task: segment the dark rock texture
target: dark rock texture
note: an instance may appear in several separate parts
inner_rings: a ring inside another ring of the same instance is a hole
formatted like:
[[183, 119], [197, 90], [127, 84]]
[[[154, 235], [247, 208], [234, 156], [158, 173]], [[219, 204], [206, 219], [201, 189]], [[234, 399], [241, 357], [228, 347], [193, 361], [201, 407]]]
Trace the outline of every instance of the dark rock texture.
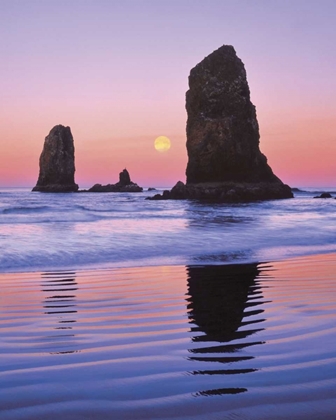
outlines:
[[39, 162], [40, 168], [38, 180], [36, 185], [33, 189], [33, 191], [47, 192], [74, 192], [78, 190], [78, 186], [74, 180], [75, 168], [74, 147], [74, 143], [70, 128], [58, 125], [53, 128], [45, 139], [43, 150], [41, 154]]
[[259, 148], [259, 129], [255, 107], [250, 100], [250, 92], [243, 63], [237, 56], [233, 46], [224, 45], [203, 60], [191, 70], [189, 78], [189, 89], [186, 94], [186, 108], [188, 116], [187, 125], [187, 142], [188, 162], [186, 171], [187, 183], [178, 182], [171, 191], [167, 191], [161, 196], [157, 194], [151, 199], [178, 199], [187, 198], [208, 199], [232, 202], [289, 198], [294, 197], [291, 189], [275, 176]]
[[130, 176], [126, 168], [121, 172], [119, 174], [119, 184], [124, 186], [129, 185], [132, 183], [130, 177]]
[[268, 165], [266, 157], [259, 151], [259, 129], [255, 107], [250, 100], [250, 92], [243, 63], [237, 56], [233, 47], [224, 45], [204, 59], [204, 60], [191, 70], [189, 78], [189, 89], [186, 94], [186, 107], [188, 115], [187, 126], [187, 149], [189, 159], [186, 172], [188, 183], [233, 181], [238, 182], [278, 182], [279, 180]]
[[265, 182], [253, 183], [236, 183], [232, 182], [220, 183], [209, 183], [185, 184], [180, 181], [170, 190], [165, 190], [161, 196], [161, 194], [157, 194], [146, 199], [153, 200], [180, 199], [192, 199], [205, 200], [230, 203], [247, 202], [262, 200], [266, 200], [290, 198], [294, 196], [289, 186], [279, 183], [269, 183]]
[[88, 190], [86, 191], [89, 192], [142, 192], [143, 190], [144, 189], [131, 181], [130, 176], [126, 168], [123, 171], [119, 173], [119, 182], [115, 184], [108, 184], [106, 185], [96, 184]]

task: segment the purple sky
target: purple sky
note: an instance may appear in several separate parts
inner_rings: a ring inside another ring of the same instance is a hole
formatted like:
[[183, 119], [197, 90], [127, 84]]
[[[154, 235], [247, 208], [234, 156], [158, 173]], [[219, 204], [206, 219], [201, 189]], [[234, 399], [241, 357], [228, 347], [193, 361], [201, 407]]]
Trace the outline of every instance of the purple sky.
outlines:
[[[203, 1], [191, 0], [122, 1], [50, 0], [0, 0], [0, 48], [1, 52], [0, 79], [0, 186], [35, 185], [38, 173], [38, 159], [45, 137], [54, 125], [62, 124], [71, 126], [76, 148], [76, 179], [81, 186], [99, 182], [115, 182], [119, 172], [126, 165], [136, 183], [172, 186], [178, 179], [185, 180], [186, 151], [185, 146], [185, 96], [190, 69], [214, 50], [224, 44], [232, 44], [246, 66], [252, 101], [256, 105], [261, 135], [260, 146], [278, 176], [293, 186], [336, 185], [336, 104], [336, 56], [335, 52], [336, 30], [336, 1], [266, 0]], [[161, 135], [167, 135], [173, 144], [169, 152], [161, 155], [153, 149], [154, 138]]]

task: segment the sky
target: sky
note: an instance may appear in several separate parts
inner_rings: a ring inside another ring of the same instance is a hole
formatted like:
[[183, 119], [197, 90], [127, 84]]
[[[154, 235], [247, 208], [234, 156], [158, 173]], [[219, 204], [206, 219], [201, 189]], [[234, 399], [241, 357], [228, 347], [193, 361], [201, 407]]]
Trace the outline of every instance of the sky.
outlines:
[[[76, 182], [82, 187], [117, 182], [119, 172], [126, 167], [133, 181], [142, 186], [172, 186], [179, 180], [184, 181], [187, 160], [185, 127], [186, 123], [185, 98], [190, 70], [206, 56], [224, 44], [232, 45], [245, 65], [252, 101], [256, 107], [260, 130], [260, 146], [275, 174], [292, 187], [313, 186], [336, 186], [336, 52], [335, 0], [92, 0], [0, 0], [0, 186], [35, 186], [38, 175], [38, 161], [45, 138], [54, 125], [70, 126], [75, 144]], [[162, 134], [171, 140], [171, 149], [163, 154], [154, 149], [154, 139]]]

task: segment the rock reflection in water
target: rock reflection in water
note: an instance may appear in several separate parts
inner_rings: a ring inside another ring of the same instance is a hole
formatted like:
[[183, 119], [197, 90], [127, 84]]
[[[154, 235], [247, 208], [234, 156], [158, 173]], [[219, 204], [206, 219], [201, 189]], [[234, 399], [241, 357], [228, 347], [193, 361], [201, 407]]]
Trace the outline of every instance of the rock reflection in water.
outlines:
[[[265, 320], [259, 316], [264, 310], [256, 307], [261, 304], [262, 293], [257, 281], [260, 271], [257, 264], [232, 265], [193, 266], [187, 267], [188, 283], [188, 292], [187, 305], [189, 321], [192, 325], [191, 330], [193, 344], [209, 343], [200, 347], [188, 349], [194, 355], [189, 357], [189, 361], [196, 361], [202, 363], [212, 362], [211, 368], [191, 371], [192, 375], [230, 375], [251, 373], [257, 370], [252, 367], [246, 367], [246, 363], [239, 369], [239, 363], [251, 360], [255, 358], [247, 353], [241, 354], [246, 348], [264, 343], [260, 341], [248, 339], [252, 335], [264, 329], [257, 325]], [[248, 391], [243, 387], [212, 389], [199, 391], [196, 395], [208, 396], [212, 395], [235, 394]], [[238, 363], [236, 368], [231, 368], [232, 363]], [[223, 365], [227, 365], [228, 369], [222, 369]]]
[[75, 292], [77, 291], [76, 272], [46, 272], [42, 274], [42, 290], [46, 295], [44, 303], [45, 314], [53, 317], [55, 325], [51, 325], [52, 329], [57, 330], [57, 333], [47, 336], [48, 344], [51, 354], [68, 354], [77, 352], [79, 351], [74, 349], [75, 345], [74, 341], [75, 335], [73, 331], [74, 325], [77, 321], [75, 315], [77, 314], [76, 303], [76, 297]]

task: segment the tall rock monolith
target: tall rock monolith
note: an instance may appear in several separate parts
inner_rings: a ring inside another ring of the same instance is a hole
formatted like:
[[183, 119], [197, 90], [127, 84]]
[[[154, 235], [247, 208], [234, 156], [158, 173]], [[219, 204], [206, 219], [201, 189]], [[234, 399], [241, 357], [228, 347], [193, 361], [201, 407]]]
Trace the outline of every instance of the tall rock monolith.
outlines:
[[167, 191], [162, 195], [157, 194], [153, 199], [178, 199], [189, 198], [218, 200], [224, 202], [234, 202], [289, 198], [293, 197], [290, 187], [282, 182], [273, 172], [259, 148], [259, 127], [256, 115], [256, 110], [250, 99], [250, 91], [248, 86], [244, 64], [237, 56], [233, 46], [224, 45], [205, 58], [190, 71], [189, 80], [189, 89], [186, 94], [187, 126], [187, 145], [188, 161], [186, 171], [186, 184], [179, 181], [171, 191]]
[[75, 170], [74, 142], [70, 127], [65, 127], [62, 125], [58, 125], [53, 127], [49, 134], [45, 139], [43, 150], [40, 156], [39, 165], [40, 167], [38, 180], [36, 185], [33, 189], [33, 191], [47, 192], [74, 192], [78, 190], [78, 186], [74, 181]]
[[250, 99], [250, 92], [243, 62], [237, 56], [234, 48], [229, 45], [224, 45], [205, 58], [190, 71], [189, 82], [189, 89], [186, 94], [187, 126], [187, 142], [188, 162], [186, 171], [187, 183], [235, 181], [236, 182], [280, 182], [267, 163], [267, 158], [259, 151], [259, 127], [256, 115], [256, 110]]

